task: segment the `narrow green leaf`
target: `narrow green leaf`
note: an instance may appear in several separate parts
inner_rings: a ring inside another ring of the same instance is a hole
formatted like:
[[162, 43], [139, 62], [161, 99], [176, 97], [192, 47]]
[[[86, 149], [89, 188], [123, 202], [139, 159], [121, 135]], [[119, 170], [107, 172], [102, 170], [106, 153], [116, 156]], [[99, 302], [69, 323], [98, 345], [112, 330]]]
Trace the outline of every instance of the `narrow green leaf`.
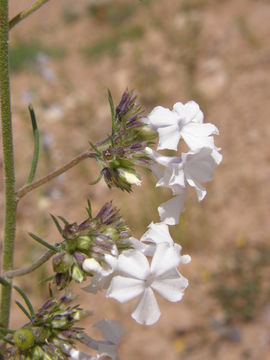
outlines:
[[29, 235], [36, 241], [42, 245], [55, 252], [58, 252], [59, 250], [58, 248], [50, 244], [36, 235], [30, 232]]
[[34, 310], [32, 305], [29, 299], [22, 289], [21, 289], [17, 286], [13, 286], [15, 290], [19, 293], [25, 302], [28, 308], [31, 315], [32, 317], [34, 314]]
[[110, 91], [108, 88], [108, 98], [110, 106], [112, 119], [113, 121], [115, 117], [114, 104], [112, 96]]
[[62, 216], [58, 216], [58, 217], [65, 225], [69, 225], [69, 222]]
[[0, 327], [0, 332], [5, 334], [14, 333], [15, 333], [15, 330], [2, 327]]
[[100, 173], [96, 180], [95, 180], [91, 182], [89, 182], [89, 185], [94, 185], [98, 183], [102, 178], [103, 177], [102, 173]]
[[28, 316], [29, 320], [32, 320], [31, 316], [27, 311], [23, 305], [18, 301], [15, 301], [15, 302], [17, 305], [22, 311], [26, 316], [27, 318]]
[[50, 215], [56, 226], [58, 230], [61, 235], [63, 234], [63, 230], [56, 217], [52, 214], [50, 214]]
[[29, 175], [26, 183], [29, 184], [31, 184], [34, 179], [38, 163], [39, 153], [39, 132], [38, 130], [36, 118], [34, 110], [31, 104], [28, 107], [31, 119], [32, 126], [34, 139], [34, 150], [33, 154], [32, 163]]
[[91, 142], [89, 140], [89, 143], [91, 147], [96, 153], [97, 155], [101, 155], [101, 153], [99, 149], [98, 149], [96, 145], [95, 145]]
[[90, 200], [88, 198], [87, 202], [87, 206], [88, 205], [86, 209], [90, 219], [92, 218], [92, 209]]
[[10, 286], [9, 280], [8, 282], [5, 278], [1, 277], [0, 278], [0, 284], [2, 284], [4, 286]]

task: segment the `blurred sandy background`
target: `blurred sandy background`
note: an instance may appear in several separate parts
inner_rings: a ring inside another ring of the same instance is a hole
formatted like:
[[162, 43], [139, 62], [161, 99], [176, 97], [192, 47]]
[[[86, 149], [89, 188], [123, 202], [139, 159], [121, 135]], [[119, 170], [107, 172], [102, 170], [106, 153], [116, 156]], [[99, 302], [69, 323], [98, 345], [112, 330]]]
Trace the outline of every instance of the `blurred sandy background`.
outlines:
[[[221, 148], [225, 159], [215, 173], [214, 181], [207, 186], [207, 198], [199, 205], [191, 190], [180, 225], [172, 230], [174, 237], [192, 257], [192, 262], [181, 271], [191, 282], [181, 303], [174, 304], [159, 300], [162, 316], [156, 326], [148, 328], [136, 324], [130, 317], [131, 304], [122, 305], [105, 299], [104, 294], [96, 297], [83, 293], [78, 301], [95, 311], [91, 323], [104, 316], [121, 320], [128, 333], [120, 349], [121, 360], [149, 359], [162, 360], [234, 360], [247, 359], [270, 360], [270, 305], [269, 266], [270, 154], [269, 142], [270, 134], [270, 0], [127, 0], [123, 1], [51, 0], [46, 6], [11, 31], [11, 76], [17, 187], [22, 186], [28, 174], [32, 153], [32, 132], [26, 106], [30, 101], [34, 105], [41, 134], [41, 154], [37, 177], [42, 176], [69, 160], [87, 147], [89, 139], [94, 142], [106, 136], [110, 128], [110, 115], [106, 92], [110, 88], [116, 102], [127, 86], [137, 92], [139, 101], [149, 113], [156, 104], [171, 107], [177, 101], [185, 102], [192, 99], [200, 103], [207, 122], [213, 122], [221, 130], [216, 142]], [[168, 198], [166, 192], [154, 188], [154, 179], [145, 174], [143, 187], [130, 196], [117, 190], [109, 191], [102, 181], [94, 187], [87, 184], [97, 176], [97, 167], [90, 159], [47, 185], [26, 196], [19, 205], [15, 265], [32, 262], [43, 250], [26, 235], [31, 230], [53, 243], [59, 240], [48, 214], [63, 215], [71, 221], [82, 221], [85, 216], [86, 199], [90, 197], [95, 211], [107, 200], [113, 199], [136, 236], [140, 237], [151, 221], [158, 221], [157, 205]], [[16, 280], [28, 293], [37, 307], [47, 295], [47, 285], [39, 282], [52, 271], [49, 264], [28, 277]], [[27, 7], [32, 1], [10, 0], [10, 16]], [[12, 322], [15, 327], [27, 320], [14, 308]]]

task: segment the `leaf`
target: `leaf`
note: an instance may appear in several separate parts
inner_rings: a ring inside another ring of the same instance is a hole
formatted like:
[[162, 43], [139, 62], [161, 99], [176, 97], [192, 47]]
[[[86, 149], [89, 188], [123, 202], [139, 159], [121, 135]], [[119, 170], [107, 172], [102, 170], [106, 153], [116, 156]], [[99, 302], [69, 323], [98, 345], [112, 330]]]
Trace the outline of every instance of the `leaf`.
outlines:
[[17, 286], [13, 286], [13, 287], [21, 296], [25, 302], [28, 308], [31, 315], [32, 317], [34, 314], [34, 310], [32, 305], [29, 299], [22, 289], [21, 289]]
[[56, 226], [58, 230], [61, 235], [63, 234], [63, 230], [56, 217], [52, 214], [50, 214], [50, 215]]
[[88, 214], [90, 219], [92, 218], [92, 209], [90, 200], [88, 198], [87, 202], [87, 206], [88, 205], [86, 209], [86, 210]]
[[113, 122], [115, 117], [114, 104], [113, 99], [111, 93], [109, 89], [108, 90], [108, 98], [110, 106], [111, 114]]
[[29, 175], [27, 179], [26, 184], [31, 184], [33, 181], [35, 176], [38, 163], [39, 153], [39, 133], [38, 129], [35, 115], [34, 110], [31, 104], [28, 107], [31, 119], [32, 126], [34, 139], [34, 150], [33, 154], [32, 163]]
[[58, 248], [50, 244], [36, 235], [30, 232], [29, 235], [36, 241], [42, 245], [55, 252], [58, 252], [59, 250]]
[[15, 302], [17, 305], [22, 311], [26, 316], [27, 317], [31, 320], [32, 320], [31, 316], [27, 311], [23, 305], [18, 301], [15, 301]]
[[102, 179], [103, 175], [104, 174], [100, 173], [96, 180], [95, 180], [91, 182], [89, 182], [89, 185], [95, 185], [96, 184]]

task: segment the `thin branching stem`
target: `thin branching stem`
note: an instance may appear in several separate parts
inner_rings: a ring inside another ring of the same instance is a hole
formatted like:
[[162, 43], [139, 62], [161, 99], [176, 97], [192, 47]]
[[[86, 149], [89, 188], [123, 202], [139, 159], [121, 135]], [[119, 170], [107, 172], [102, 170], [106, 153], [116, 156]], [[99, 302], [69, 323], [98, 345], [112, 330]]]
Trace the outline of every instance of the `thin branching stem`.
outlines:
[[20, 22], [26, 18], [41, 7], [42, 6], [48, 2], [50, 0], [39, 0], [37, 1], [27, 9], [22, 11], [12, 18], [9, 22], [9, 30], [11, 29]]
[[5, 278], [11, 278], [23, 276], [32, 272], [48, 261], [55, 253], [56, 252], [52, 250], [48, 250], [43, 254], [35, 261], [31, 264], [19, 269], [10, 270], [4, 273], [3, 276]]
[[17, 200], [21, 199], [24, 196], [31, 191], [37, 188], [64, 173], [75, 166], [76, 165], [83, 160], [89, 158], [96, 158], [96, 155], [88, 150], [80, 154], [72, 160], [56, 170], [50, 173], [44, 177], [30, 184], [26, 185], [25, 185], [16, 192], [17, 198]]

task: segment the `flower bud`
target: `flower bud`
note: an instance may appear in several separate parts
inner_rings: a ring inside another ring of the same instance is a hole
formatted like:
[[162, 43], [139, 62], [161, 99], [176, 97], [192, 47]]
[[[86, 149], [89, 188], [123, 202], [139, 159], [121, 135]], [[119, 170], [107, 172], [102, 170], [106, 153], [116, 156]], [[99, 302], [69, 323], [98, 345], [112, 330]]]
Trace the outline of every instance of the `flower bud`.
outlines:
[[114, 241], [117, 241], [119, 238], [119, 233], [116, 228], [111, 226], [107, 226], [104, 232], [102, 233], [105, 235], [109, 237]]
[[32, 331], [30, 330], [32, 329], [23, 328], [18, 330], [14, 333], [13, 339], [18, 348], [23, 351], [26, 350], [30, 349], [34, 344], [34, 336]]
[[86, 277], [84, 273], [77, 265], [73, 265], [72, 270], [72, 278], [76, 281], [80, 283], [85, 280], [85, 276]]
[[140, 127], [134, 130], [136, 134], [137, 140], [142, 141], [152, 141], [156, 139], [158, 135], [157, 131], [155, 131], [148, 126], [146, 125]]
[[91, 246], [91, 238], [88, 236], [81, 236], [77, 238], [77, 249], [84, 251], [90, 250]]
[[135, 174], [137, 173], [126, 169], [118, 168], [117, 170], [120, 178], [125, 182], [131, 185], [135, 184], [135, 185], [139, 186], [141, 185], [141, 181], [138, 174]]
[[73, 256], [67, 253], [59, 253], [61, 254], [57, 254], [53, 259], [53, 268], [55, 272], [60, 273], [65, 273], [72, 265], [74, 261]]
[[67, 326], [68, 320], [65, 316], [57, 315], [53, 318], [55, 319], [51, 321], [51, 325], [54, 329], [58, 329], [65, 328]]
[[40, 343], [40, 344], [44, 343], [44, 342], [49, 336], [50, 335], [48, 330], [43, 327], [39, 327], [41, 326], [37, 327], [32, 327], [32, 331], [34, 336], [35, 342], [36, 343]]
[[96, 272], [99, 273], [102, 271], [102, 268], [98, 261], [97, 261], [93, 258], [87, 258], [83, 263], [83, 270], [90, 273]]
[[45, 358], [44, 355], [45, 355], [44, 352], [40, 346], [35, 346], [34, 350], [33, 351], [33, 358], [36, 359], [40, 360]]

